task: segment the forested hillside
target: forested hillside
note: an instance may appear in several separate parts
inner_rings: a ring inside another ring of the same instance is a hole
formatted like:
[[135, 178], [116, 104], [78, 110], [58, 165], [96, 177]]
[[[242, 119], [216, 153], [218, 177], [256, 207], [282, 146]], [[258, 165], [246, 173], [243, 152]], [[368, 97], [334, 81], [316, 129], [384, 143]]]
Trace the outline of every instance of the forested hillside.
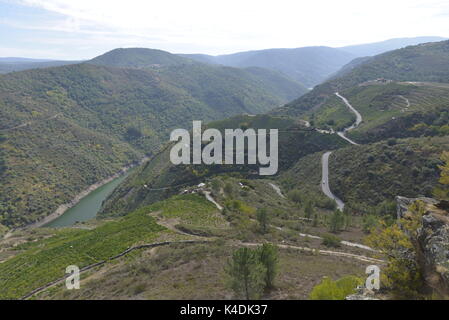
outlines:
[[309, 110], [319, 108], [330, 97], [337, 91], [347, 89], [368, 81], [382, 78], [388, 80], [400, 81], [431, 82], [449, 83], [449, 70], [447, 66], [449, 62], [449, 41], [441, 41], [443, 42], [429, 43], [412, 46], [378, 55], [361, 63], [353, 68], [342, 76], [326, 82], [316, 87], [312, 91], [305, 95], [281, 108], [274, 110], [273, 114], [297, 116], [301, 115]]
[[[120, 185], [106, 201], [102, 210], [102, 216], [120, 215], [140, 207], [168, 197], [181, 191], [187, 186], [199, 183], [207, 178], [220, 174], [235, 174], [254, 179], [261, 178], [258, 174], [258, 165], [172, 165], [169, 159], [170, 145], [167, 145], [166, 149], [158, 154], [147, 163], [136, 170], [124, 183]], [[231, 128], [279, 129], [279, 172], [289, 169], [299, 159], [309, 154], [324, 150], [333, 149], [347, 145], [345, 141], [335, 135], [322, 134], [304, 126], [290, 118], [281, 118], [262, 115], [254, 117], [244, 116], [239, 116], [224, 120], [210, 123], [208, 127], [215, 128], [221, 131]]]
[[[156, 68], [147, 68], [146, 63], [155, 58], [152, 52], [145, 62], [145, 68], [131, 68], [100, 66], [87, 63], [61, 67], [26, 71], [4, 75], [0, 79], [0, 132], [4, 137], [1, 147], [4, 160], [2, 182], [0, 189], [0, 223], [11, 226], [27, 224], [45, 216], [89, 186], [117, 172], [123, 167], [139, 160], [146, 154], [153, 154], [163, 142], [167, 141], [170, 130], [179, 127], [190, 127], [192, 119], [200, 119], [206, 122], [242, 113], [256, 114], [267, 111], [287, 101], [294, 93], [296, 87], [300, 96], [302, 88], [293, 81], [282, 79], [288, 86], [282, 88], [273, 86], [275, 74], [260, 72], [264, 75], [260, 78], [257, 73], [226, 67], [214, 67], [193, 63], [189, 65], [161, 65]], [[118, 58], [111, 58], [115, 63], [127, 65], [127, 59], [120, 60], [121, 50]], [[172, 57], [167, 53], [162, 53], [163, 58]], [[184, 58], [173, 56], [175, 60]]]
[[345, 51], [328, 47], [302, 47], [304, 48], [286, 49], [272, 49], [243, 52], [227, 55], [214, 56], [200, 55], [183, 55], [183, 56], [203, 62], [226, 65], [236, 67], [260, 67], [281, 72], [307, 87], [312, 87], [320, 83], [333, 73], [338, 71], [341, 67], [357, 57]]

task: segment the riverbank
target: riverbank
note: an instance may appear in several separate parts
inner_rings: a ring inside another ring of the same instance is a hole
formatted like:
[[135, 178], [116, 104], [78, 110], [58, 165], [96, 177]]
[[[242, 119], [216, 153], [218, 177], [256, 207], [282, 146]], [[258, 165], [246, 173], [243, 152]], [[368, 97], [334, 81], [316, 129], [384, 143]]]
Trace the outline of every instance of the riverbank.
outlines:
[[138, 162], [140, 163], [127, 166], [121, 168], [119, 172], [96, 183], [90, 186], [78, 194], [68, 203], [63, 204], [58, 207], [54, 212], [42, 219], [36, 222], [25, 227], [26, 228], [38, 228], [46, 225], [52, 222], [60, 217], [66, 213], [70, 209], [77, 205], [80, 201], [91, 193], [114, 180], [127, 173], [131, 169], [146, 162], [150, 158], [145, 157]]

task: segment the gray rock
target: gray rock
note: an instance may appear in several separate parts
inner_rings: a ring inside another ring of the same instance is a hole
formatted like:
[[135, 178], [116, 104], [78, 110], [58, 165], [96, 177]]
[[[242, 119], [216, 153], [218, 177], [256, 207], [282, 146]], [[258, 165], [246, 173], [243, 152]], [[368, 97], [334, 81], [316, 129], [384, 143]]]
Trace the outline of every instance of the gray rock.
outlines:
[[413, 253], [416, 260], [420, 268], [427, 286], [444, 297], [449, 297], [449, 213], [439, 208], [439, 201], [431, 198], [419, 197], [421, 198], [414, 198], [396, 197], [397, 203], [397, 218], [406, 218], [409, 213], [408, 208], [414, 201], [421, 200], [426, 204], [426, 210], [422, 218], [422, 225], [418, 228], [416, 236], [411, 239], [415, 249]]

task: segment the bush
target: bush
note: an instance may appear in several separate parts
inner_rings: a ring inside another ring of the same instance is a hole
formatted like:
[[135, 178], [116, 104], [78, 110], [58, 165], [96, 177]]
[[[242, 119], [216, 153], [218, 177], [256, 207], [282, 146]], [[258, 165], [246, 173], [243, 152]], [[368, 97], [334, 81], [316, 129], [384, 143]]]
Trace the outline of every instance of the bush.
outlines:
[[308, 299], [315, 300], [344, 300], [347, 296], [355, 293], [358, 286], [363, 283], [363, 279], [353, 276], [348, 276], [335, 281], [334, 281], [327, 277], [323, 278], [322, 282], [314, 287]]
[[298, 204], [301, 203], [302, 199], [302, 196], [300, 191], [296, 189], [292, 190], [286, 196], [292, 201]]
[[372, 215], [368, 215], [363, 217], [362, 228], [365, 233], [370, 233], [374, 228], [378, 226], [379, 222], [379, 220], [376, 216]]
[[334, 248], [342, 246], [341, 245], [341, 239], [338, 237], [334, 235], [328, 234], [324, 234], [323, 237], [322, 244], [326, 246], [327, 247], [334, 247]]
[[336, 209], [330, 218], [329, 229], [330, 232], [335, 233], [339, 232], [340, 231], [344, 228], [345, 222], [345, 217], [344, 215], [341, 211], [337, 210]]
[[387, 143], [389, 146], [393, 146], [397, 144], [397, 143], [396, 139], [392, 138], [391, 138], [389, 139], [388, 139]]

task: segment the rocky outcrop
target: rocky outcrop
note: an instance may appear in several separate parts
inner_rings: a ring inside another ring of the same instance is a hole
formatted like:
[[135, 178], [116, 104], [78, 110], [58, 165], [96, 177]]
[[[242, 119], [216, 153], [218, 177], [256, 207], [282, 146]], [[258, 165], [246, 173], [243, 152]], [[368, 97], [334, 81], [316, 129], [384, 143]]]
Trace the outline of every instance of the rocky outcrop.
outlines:
[[397, 197], [397, 213], [398, 219], [405, 218], [412, 214], [408, 209], [411, 204], [418, 200], [423, 202], [425, 210], [421, 220], [421, 224], [412, 240], [415, 248], [414, 255], [423, 275], [426, 286], [433, 292], [442, 297], [449, 298], [449, 215], [447, 202], [424, 197], [416, 198], [411, 198]]
[[357, 289], [355, 294], [350, 295], [345, 298], [345, 300], [383, 300], [379, 298], [379, 295], [376, 295], [376, 293], [368, 289], [363, 286], [359, 286]]

